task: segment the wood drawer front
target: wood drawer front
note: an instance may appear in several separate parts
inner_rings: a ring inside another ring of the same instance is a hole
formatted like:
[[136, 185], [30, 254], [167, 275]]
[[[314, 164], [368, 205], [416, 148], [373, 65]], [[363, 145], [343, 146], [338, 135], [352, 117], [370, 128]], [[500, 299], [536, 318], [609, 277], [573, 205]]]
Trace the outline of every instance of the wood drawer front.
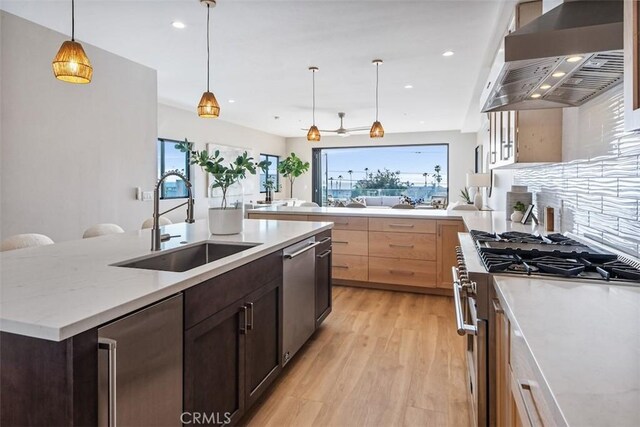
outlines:
[[437, 249], [436, 242], [436, 235], [432, 234], [408, 233], [374, 232], [369, 232], [369, 255], [375, 257], [396, 258], [430, 260], [436, 260]]
[[334, 229], [332, 235], [332, 245], [334, 254], [359, 255], [368, 255], [368, 233], [365, 231], [339, 230]]
[[368, 281], [368, 257], [363, 256], [336, 254], [334, 253], [332, 263], [332, 278], [345, 280], [364, 281]]
[[393, 232], [402, 233], [419, 233], [436, 234], [436, 220], [396, 218], [369, 218], [369, 230], [372, 231]]
[[521, 410], [519, 412], [528, 418], [529, 423], [534, 426], [538, 425], [547, 426], [559, 426], [566, 425], [560, 411], [554, 403], [554, 399], [536, 365], [521, 333], [511, 321], [510, 346], [511, 388], [516, 401]]
[[369, 257], [369, 281], [372, 282], [435, 288], [437, 281], [437, 265], [435, 261], [414, 260], [391, 258], [387, 258]]
[[368, 218], [366, 217], [333, 216], [317, 215], [309, 215], [308, 218], [309, 221], [325, 222], [334, 222], [334, 230], [355, 230], [364, 231], [368, 230]]
[[248, 215], [250, 219], [260, 219], [275, 220], [298, 221], [307, 221], [308, 219], [306, 215], [281, 214], [256, 213], [252, 213]]

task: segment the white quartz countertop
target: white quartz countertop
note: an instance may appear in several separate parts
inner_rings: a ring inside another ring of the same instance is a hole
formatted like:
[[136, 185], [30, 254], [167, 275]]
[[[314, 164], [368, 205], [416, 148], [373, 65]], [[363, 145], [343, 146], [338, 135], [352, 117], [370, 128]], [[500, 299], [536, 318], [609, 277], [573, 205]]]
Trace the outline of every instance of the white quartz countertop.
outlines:
[[119, 267], [110, 264], [157, 254], [150, 251], [150, 230], [146, 230], [59, 243], [52, 245], [0, 253], [0, 331], [56, 341], [63, 340], [181, 291], [194, 285], [264, 256], [317, 233], [331, 228], [331, 223], [254, 220], [244, 220], [244, 233], [227, 236], [213, 236], [209, 234], [206, 220], [200, 220], [193, 224], [180, 223], [163, 227], [163, 232], [181, 236], [162, 244], [163, 251], [207, 241], [220, 242], [247, 242], [261, 244], [241, 252], [187, 271], [178, 273]]
[[382, 217], [428, 219], [444, 220], [449, 219], [462, 219], [469, 230], [475, 229], [490, 232], [518, 231], [522, 232], [546, 234], [542, 225], [514, 223], [509, 220], [505, 212], [497, 211], [465, 211], [457, 210], [451, 211], [435, 209], [389, 209], [372, 207], [362, 208], [320, 207], [298, 207], [276, 206], [265, 208], [249, 210], [248, 213], [265, 214], [274, 214], [342, 216]]
[[506, 305], [505, 310], [521, 331], [540, 372], [545, 379], [566, 421], [573, 426], [640, 426], [640, 287], [561, 281], [494, 276], [497, 291]]

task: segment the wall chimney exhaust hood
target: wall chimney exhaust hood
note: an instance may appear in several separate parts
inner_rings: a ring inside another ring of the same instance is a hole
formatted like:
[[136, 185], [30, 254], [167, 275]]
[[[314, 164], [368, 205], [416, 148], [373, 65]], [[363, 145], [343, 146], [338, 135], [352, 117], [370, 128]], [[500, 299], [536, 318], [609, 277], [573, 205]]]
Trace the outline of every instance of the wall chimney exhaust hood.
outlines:
[[580, 105], [623, 81], [623, 0], [599, 1], [577, 0], [566, 1], [505, 37], [504, 44], [504, 64], [482, 108], [482, 112], [570, 107]]

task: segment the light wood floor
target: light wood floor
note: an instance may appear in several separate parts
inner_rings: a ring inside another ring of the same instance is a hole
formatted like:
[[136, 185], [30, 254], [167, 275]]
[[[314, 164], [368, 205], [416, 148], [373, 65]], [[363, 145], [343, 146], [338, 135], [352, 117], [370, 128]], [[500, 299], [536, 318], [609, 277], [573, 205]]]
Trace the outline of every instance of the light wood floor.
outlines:
[[243, 421], [250, 426], [377, 426], [469, 426], [468, 400], [465, 385], [464, 339], [456, 334], [452, 299], [445, 297], [335, 286], [333, 311], [313, 337], [286, 368], [266, 398]]

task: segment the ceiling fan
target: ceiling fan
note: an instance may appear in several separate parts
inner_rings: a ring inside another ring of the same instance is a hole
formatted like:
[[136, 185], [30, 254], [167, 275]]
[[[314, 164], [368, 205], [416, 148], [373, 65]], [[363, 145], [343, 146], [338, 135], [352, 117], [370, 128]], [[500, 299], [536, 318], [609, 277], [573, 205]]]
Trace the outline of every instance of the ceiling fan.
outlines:
[[[351, 132], [364, 131], [368, 131], [370, 127], [365, 127], [345, 128], [343, 125], [343, 120], [345, 116], [345, 112], [338, 112], [338, 116], [340, 119], [340, 125], [338, 129], [332, 130], [324, 130], [320, 129], [320, 132], [324, 132], [335, 133], [342, 137], [349, 137]], [[307, 130], [306, 128], [301, 130]]]

